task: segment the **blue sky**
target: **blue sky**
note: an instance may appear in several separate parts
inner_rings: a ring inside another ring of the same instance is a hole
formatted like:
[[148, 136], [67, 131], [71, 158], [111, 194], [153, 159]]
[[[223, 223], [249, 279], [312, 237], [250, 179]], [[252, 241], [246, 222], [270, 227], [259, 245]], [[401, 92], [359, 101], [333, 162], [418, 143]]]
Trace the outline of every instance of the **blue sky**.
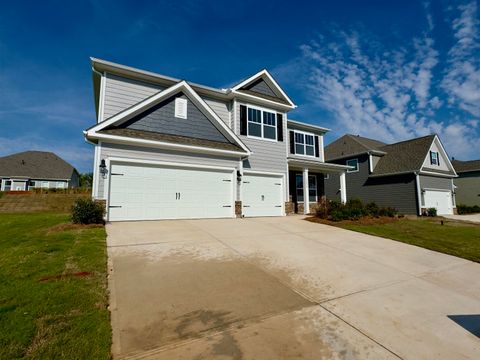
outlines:
[[479, 5], [476, 0], [454, 1], [325, 1], [319, 2], [239, 1], [47, 1], [3, 2], [0, 17], [0, 156], [27, 149], [43, 149], [56, 152], [83, 172], [92, 170], [93, 148], [83, 141], [82, 130], [95, 123], [90, 61], [92, 56], [216, 87], [228, 86], [264, 68], [268, 68], [299, 107], [289, 117], [331, 128], [327, 143], [347, 132], [391, 142], [435, 132], [439, 134], [450, 155], [460, 159], [480, 158], [480, 26]]

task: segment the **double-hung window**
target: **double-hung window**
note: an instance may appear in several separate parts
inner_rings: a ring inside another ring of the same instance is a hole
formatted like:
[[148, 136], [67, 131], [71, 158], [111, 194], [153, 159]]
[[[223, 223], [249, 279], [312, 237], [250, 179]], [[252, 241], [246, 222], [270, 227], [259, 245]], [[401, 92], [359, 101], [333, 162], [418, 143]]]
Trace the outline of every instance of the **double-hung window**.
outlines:
[[12, 181], [10, 180], [5, 180], [4, 185], [4, 191], [10, 191], [11, 189]]
[[439, 156], [438, 152], [430, 151], [430, 159], [431, 165], [439, 165]]
[[[316, 176], [314, 175], [309, 175], [308, 179], [309, 193], [309, 201], [312, 202], [317, 202], [317, 187]], [[296, 177], [296, 188], [297, 202], [304, 202], [303, 187], [303, 175], [301, 174], [297, 174]]]
[[274, 140], [277, 140], [276, 115], [275, 113], [270, 112], [254, 108], [248, 107], [247, 115], [248, 129], [248, 135], [250, 136], [257, 137]]
[[347, 172], [358, 172], [359, 170], [358, 159], [349, 159], [351, 160], [347, 160], [346, 165], [354, 167], [353, 169], [348, 169]]
[[295, 153], [301, 155], [311, 156], [315, 156], [315, 149], [314, 136], [315, 135], [306, 133], [300, 132], [295, 131], [294, 137], [295, 143]]

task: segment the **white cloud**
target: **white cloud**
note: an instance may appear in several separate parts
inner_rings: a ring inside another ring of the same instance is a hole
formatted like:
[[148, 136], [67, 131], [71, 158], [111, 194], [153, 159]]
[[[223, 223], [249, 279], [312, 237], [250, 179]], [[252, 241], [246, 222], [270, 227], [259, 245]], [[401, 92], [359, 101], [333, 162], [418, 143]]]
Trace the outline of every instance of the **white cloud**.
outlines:
[[[467, 121], [457, 118], [438, 118], [439, 111], [448, 104], [440, 99], [443, 88], [448, 93], [447, 102], [476, 116], [480, 116], [480, 100], [479, 93], [480, 75], [479, 68], [474, 64], [477, 60], [471, 51], [472, 47], [477, 46], [478, 20], [472, 18], [477, 8], [471, 4], [461, 6], [458, 18], [453, 21], [455, 44], [449, 53], [449, 70], [439, 87], [435, 75], [441, 73], [439, 69], [440, 54], [429, 31], [396, 49], [381, 45], [367, 33], [360, 34], [355, 31], [333, 31], [329, 37], [321, 36], [313, 41], [300, 47], [301, 56], [278, 68], [278, 74], [293, 85], [302, 87], [307, 94], [310, 108], [322, 109], [331, 115], [335, 124], [328, 124], [339, 135], [348, 132], [389, 142], [399, 141], [436, 132], [455, 157], [479, 157], [480, 143], [477, 128], [478, 120]], [[433, 29], [433, 20], [426, 4], [428, 30]]]

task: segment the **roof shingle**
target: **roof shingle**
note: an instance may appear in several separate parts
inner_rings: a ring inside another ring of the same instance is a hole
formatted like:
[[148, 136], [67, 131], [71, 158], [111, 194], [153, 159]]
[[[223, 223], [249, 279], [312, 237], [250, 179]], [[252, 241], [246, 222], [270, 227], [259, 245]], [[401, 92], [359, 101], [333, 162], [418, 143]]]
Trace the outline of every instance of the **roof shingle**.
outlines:
[[461, 173], [475, 171], [480, 171], [480, 160], [463, 161], [457, 160], [452, 160], [452, 164], [454, 167], [457, 173]]

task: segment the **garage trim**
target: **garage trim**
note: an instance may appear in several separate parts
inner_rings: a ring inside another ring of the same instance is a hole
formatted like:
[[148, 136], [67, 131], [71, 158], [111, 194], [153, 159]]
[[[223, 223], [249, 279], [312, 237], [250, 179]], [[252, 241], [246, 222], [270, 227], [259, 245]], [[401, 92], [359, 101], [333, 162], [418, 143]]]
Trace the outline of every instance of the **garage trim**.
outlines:
[[[247, 174], [258, 175], [263, 175], [275, 177], [281, 177], [282, 179], [282, 205], [281, 203], [282, 209], [282, 216], [286, 215], [285, 211], [286, 191], [286, 174], [284, 173], [270, 172], [261, 171], [245, 170], [244, 169], [243, 174], [249, 175]], [[243, 199], [241, 199], [242, 201], [242, 215], [243, 213]]]
[[[106, 214], [105, 220], [109, 222], [109, 211], [108, 211], [110, 203], [110, 180], [112, 163], [144, 164], [147, 165], [160, 166], [164, 166], [199, 169], [222, 170], [232, 172], [232, 176], [234, 177], [236, 169], [232, 167], [225, 167], [208, 165], [176, 162], [160, 161], [143, 159], [115, 157], [110, 157], [105, 159], [107, 170], [108, 168], [108, 174], [105, 181]], [[232, 180], [232, 194], [231, 203], [232, 205], [231, 216], [235, 218], [235, 203], [237, 188], [237, 182]]]

